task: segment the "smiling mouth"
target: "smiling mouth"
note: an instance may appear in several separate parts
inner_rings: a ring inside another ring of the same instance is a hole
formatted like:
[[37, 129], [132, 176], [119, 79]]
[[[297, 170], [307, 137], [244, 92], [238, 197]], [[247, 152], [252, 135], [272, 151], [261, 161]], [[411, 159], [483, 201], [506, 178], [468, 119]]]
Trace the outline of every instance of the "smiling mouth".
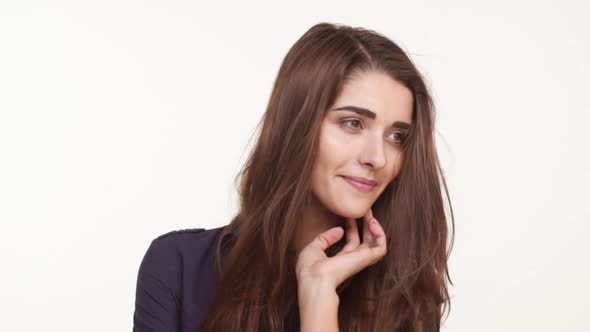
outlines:
[[371, 192], [376, 186], [363, 183], [356, 181], [344, 176], [339, 176], [343, 179], [350, 185], [354, 188], [362, 192]]

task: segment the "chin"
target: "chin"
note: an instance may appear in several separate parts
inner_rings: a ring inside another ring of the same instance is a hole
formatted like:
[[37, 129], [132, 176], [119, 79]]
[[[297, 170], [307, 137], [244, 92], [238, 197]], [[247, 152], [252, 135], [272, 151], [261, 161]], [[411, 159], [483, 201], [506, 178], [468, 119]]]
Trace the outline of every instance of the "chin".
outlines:
[[358, 201], [353, 204], [346, 202], [341, 202], [337, 203], [337, 206], [342, 207], [333, 210], [334, 213], [344, 218], [360, 218], [364, 217], [364, 216], [371, 206], [370, 204], [366, 204]]

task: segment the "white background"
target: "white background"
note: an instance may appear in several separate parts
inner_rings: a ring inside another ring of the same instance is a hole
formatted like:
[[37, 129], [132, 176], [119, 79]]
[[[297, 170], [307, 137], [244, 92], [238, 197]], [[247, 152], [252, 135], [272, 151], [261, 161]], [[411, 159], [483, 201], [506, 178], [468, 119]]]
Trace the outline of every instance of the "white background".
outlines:
[[424, 1], [345, 2], [293, 1], [289, 3], [133, 1], [0, 1], [0, 318], [1, 331], [127, 331], [131, 329], [138, 266], [152, 238], [175, 229], [224, 226], [235, 212], [237, 195], [232, 182], [249, 149], [248, 141], [265, 109], [281, 61], [292, 44], [314, 24], [323, 21], [367, 27], [387, 35], [407, 51], [428, 79], [437, 105], [437, 144], [450, 187], [456, 219], [456, 240], [450, 263], [452, 309], [442, 331], [590, 331], [590, 243], [590, 159], [589, 148], [590, 6], [584, 1]]

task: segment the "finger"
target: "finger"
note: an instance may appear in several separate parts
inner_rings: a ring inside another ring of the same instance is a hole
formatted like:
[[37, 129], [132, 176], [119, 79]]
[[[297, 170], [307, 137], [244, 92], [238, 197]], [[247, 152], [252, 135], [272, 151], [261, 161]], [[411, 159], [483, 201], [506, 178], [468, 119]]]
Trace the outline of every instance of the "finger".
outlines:
[[342, 254], [354, 249], [360, 245], [360, 240], [359, 236], [357, 223], [354, 218], [347, 218], [347, 232], [346, 230], [347, 238], [347, 243], [340, 251], [337, 255]]
[[356, 274], [367, 267], [376, 263], [386, 254], [386, 248], [382, 247], [370, 247], [362, 245], [342, 255], [337, 255], [331, 258], [333, 261], [333, 274], [336, 280], [337, 284], [339, 284], [350, 277]]
[[372, 209], [369, 210], [363, 219], [364, 234], [363, 235], [363, 242], [370, 246], [382, 246], [386, 245], [386, 240], [385, 233], [381, 225], [377, 219], [373, 216]]
[[319, 234], [312, 241], [309, 246], [317, 248], [324, 251], [331, 246], [340, 240], [344, 233], [343, 227], [338, 226], [330, 229]]
[[[363, 229], [367, 229], [370, 231], [363, 234], [363, 242], [366, 242], [368, 244], [375, 243], [376, 239], [386, 233], [383, 228], [377, 219], [373, 215], [373, 210], [369, 208], [369, 210], [363, 219], [363, 226], [367, 226]], [[365, 234], [367, 235], [365, 238]], [[377, 227], [374, 226], [377, 225]]]
[[363, 243], [364, 243], [368, 244], [372, 242], [374, 238], [369, 226], [371, 222], [374, 217], [372, 213], [372, 208], [369, 208], [369, 209], [363, 218]]
[[384, 229], [376, 218], [373, 218], [369, 223], [368, 227], [370, 228], [372, 235], [373, 241], [373, 245], [378, 247], [382, 247], [386, 249], [387, 249], [386, 244], [386, 235]]

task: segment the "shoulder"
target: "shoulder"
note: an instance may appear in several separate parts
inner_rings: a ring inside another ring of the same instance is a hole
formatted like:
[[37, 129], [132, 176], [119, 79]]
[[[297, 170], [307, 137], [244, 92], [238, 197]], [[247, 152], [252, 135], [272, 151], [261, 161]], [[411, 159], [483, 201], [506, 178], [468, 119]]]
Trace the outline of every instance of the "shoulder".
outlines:
[[176, 287], [182, 278], [182, 274], [191, 271], [194, 273], [197, 267], [202, 266], [202, 262], [212, 256], [214, 251], [214, 246], [219, 234], [224, 227], [220, 227], [210, 229], [198, 228], [175, 230], [159, 235], [152, 240], [144, 256], [139, 269], [139, 274], [146, 278], [153, 278], [166, 285], [171, 288], [176, 293]]
[[188, 247], [201, 247], [205, 246], [215, 239], [215, 235], [224, 227], [210, 229], [200, 228], [183, 229], [179, 230], [173, 230], [163, 234], [159, 235], [152, 240], [149, 250], [160, 252], [179, 252]]
[[151, 242], [147, 250], [145, 257], [152, 261], [163, 260], [168, 263], [172, 258], [187, 260], [185, 259], [197, 258], [200, 254], [204, 254], [214, 245], [216, 240], [225, 226], [221, 227], [208, 229], [202, 228], [195, 228], [169, 231], [154, 238]]
[[[156, 237], [152, 240], [144, 255], [139, 268], [137, 282], [134, 319], [134, 331], [173, 331], [179, 326], [195, 326], [211, 296], [209, 288], [215, 283], [212, 267], [216, 240], [225, 226], [211, 229], [197, 228], [171, 231]], [[191, 315], [182, 315], [188, 311]]]

